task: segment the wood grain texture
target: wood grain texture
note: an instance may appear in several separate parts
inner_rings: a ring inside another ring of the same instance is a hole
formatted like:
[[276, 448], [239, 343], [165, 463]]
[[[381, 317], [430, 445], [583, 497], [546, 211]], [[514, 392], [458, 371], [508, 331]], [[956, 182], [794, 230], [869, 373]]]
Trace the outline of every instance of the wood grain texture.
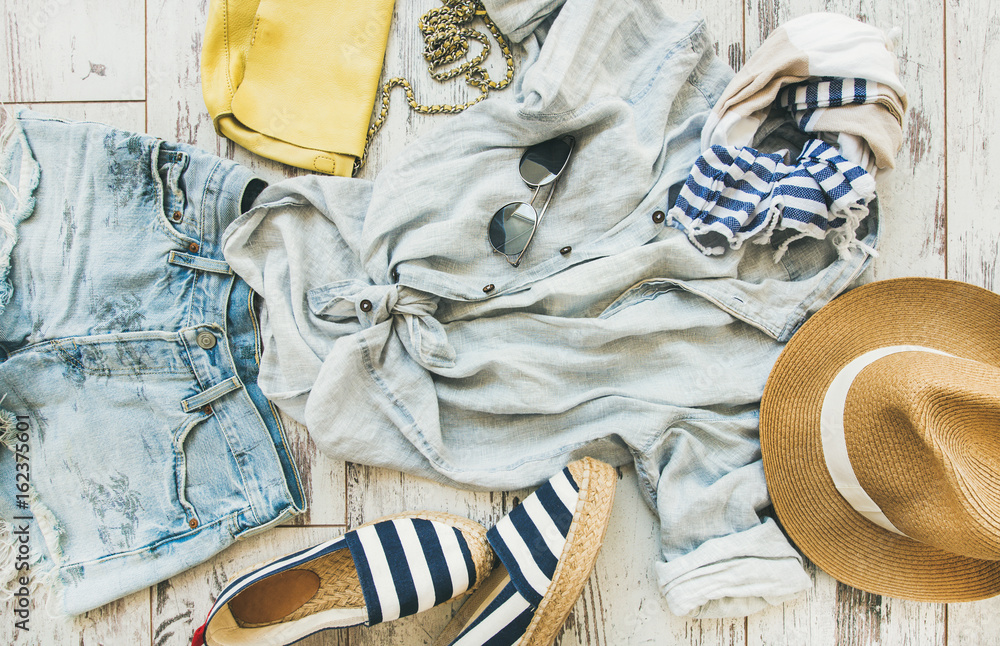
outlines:
[[993, 290], [1000, 288], [997, 259], [1000, 254], [1000, 200], [996, 199], [997, 172], [1000, 168], [1000, 139], [997, 135], [1000, 118], [996, 97], [1000, 94], [1000, 83], [996, 71], [1000, 62], [1000, 8], [996, 3], [980, 4], [950, 0], [947, 5], [948, 122], [948, 210], [949, 276]]
[[0, 84], [0, 100], [14, 102], [144, 100], [144, 4], [126, 0], [111, 0], [87, 3], [70, 0], [5, 0], [0, 9], [3, 27], [0, 31], [0, 69], [4, 77]]
[[93, 121], [110, 125], [120, 129], [136, 132], [143, 132], [145, 120], [145, 103], [141, 101], [134, 102], [116, 102], [104, 103], [94, 102], [72, 103], [15, 103], [6, 106], [12, 111], [24, 108], [63, 119], [74, 120]]
[[976, 602], [948, 604], [947, 609], [947, 623], [946, 642], [948, 646], [1000, 646], [1000, 600], [995, 598]]
[[92, 645], [124, 646], [128, 644], [150, 644], [150, 591], [146, 589], [79, 616], [71, 617], [60, 616], [55, 605], [47, 605], [41, 595], [32, 597], [28, 627], [28, 631], [15, 629], [12, 608], [6, 603], [0, 605], [0, 643], [18, 646]]
[[709, 31], [715, 40], [715, 49], [718, 56], [724, 60], [735, 70], [739, 70], [745, 59], [746, 45], [744, 35], [744, 0], [681, 0], [670, 4], [672, 14], [678, 19], [682, 18], [689, 12], [697, 12], [705, 21]]
[[[947, 0], [945, 13], [947, 77], [946, 89], [948, 169], [946, 180], [947, 191], [948, 277], [997, 291], [1000, 286], [998, 279], [998, 257], [1000, 253], [1000, 203], [996, 197], [997, 175], [1000, 171], [1000, 110], [997, 105], [1000, 87], [996, 71], [1000, 66], [1000, 7], [995, 3], [981, 3]], [[948, 606], [947, 639], [948, 646], [1000, 645], [1000, 597], [972, 603], [952, 604]]]

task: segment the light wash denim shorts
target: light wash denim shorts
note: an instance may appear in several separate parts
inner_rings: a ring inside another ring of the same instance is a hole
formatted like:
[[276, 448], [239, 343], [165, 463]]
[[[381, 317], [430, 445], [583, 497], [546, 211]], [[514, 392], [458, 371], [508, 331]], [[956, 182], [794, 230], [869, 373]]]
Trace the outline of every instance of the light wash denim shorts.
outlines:
[[[15, 534], [24, 526], [33, 543], [32, 577], [50, 582], [68, 615], [84, 612], [167, 578], [208, 559], [232, 543], [304, 510], [301, 485], [277, 414], [256, 385], [260, 347], [254, 295], [224, 260], [218, 242], [225, 228], [249, 203], [264, 184], [243, 167], [193, 148], [92, 123], [69, 122], [22, 111], [9, 133], [0, 162], [6, 186], [0, 185], [0, 303], [0, 402], [4, 449], [0, 449], [0, 512]], [[2, 564], [8, 577], [16, 563], [13, 553]]]

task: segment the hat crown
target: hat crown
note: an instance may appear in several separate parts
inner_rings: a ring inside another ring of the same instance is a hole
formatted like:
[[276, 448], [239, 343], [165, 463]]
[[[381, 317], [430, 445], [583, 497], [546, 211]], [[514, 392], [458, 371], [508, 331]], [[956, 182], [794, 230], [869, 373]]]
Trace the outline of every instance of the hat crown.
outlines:
[[844, 430], [850, 462], [860, 484], [892, 523], [908, 537], [954, 554], [987, 560], [1000, 560], [1000, 369], [986, 363], [932, 352], [908, 351], [882, 357], [863, 369], [851, 385], [844, 407]]

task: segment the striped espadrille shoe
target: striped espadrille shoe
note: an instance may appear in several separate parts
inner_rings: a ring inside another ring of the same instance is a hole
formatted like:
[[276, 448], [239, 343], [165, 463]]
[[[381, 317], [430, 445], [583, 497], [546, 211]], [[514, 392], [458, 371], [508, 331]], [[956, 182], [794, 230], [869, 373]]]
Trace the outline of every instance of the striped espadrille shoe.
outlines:
[[593, 458], [584, 458], [569, 465], [528, 497], [488, 532], [487, 539], [499, 558], [500, 565], [465, 603], [437, 640], [436, 646], [547, 646], [552, 643], [571, 610], [592, 570], [609, 522], [617, 478], [614, 468]]
[[205, 622], [195, 633], [192, 646], [284, 646], [321, 630], [365, 624], [372, 625], [421, 612], [475, 588], [492, 568], [493, 554], [485, 540], [486, 529], [471, 520], [440, 512], [411, 512], [378, 519], [325, 543], [257, 566], [233, 578], [220, 593]]

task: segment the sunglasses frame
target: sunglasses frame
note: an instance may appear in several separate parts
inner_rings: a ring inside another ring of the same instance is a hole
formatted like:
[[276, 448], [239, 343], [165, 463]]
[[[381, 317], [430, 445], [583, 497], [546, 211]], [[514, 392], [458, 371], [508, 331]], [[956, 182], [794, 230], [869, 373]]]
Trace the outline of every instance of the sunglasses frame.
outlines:
[[[503, 256], [511, 266], [518, 267], [540, 224], [555, 191], [555, 186], [568, 165], [575, 147], [576, 139], [571, 135], [563, 135], [539, 143], [530, 147], [523, 153], [518, 166], [522, 181], [529, 187], [535, 190], [529, 202], [519, 201], [509, 203], [497, 210], [491, 218], [488, 227], [488, 238], [493, 251]], [[512, 255], [498, 249], [489, 233], [494, 221], [509, 207], [522, 205], [530, 208], [535, 217], [532, 228], [527, 240], [519, 253], [512, 260]], [[569, 146], [566, 157], [558, 171], [553, 174], [551, 180], [535, 185], [527, 181], [521, 172], [521, 168], [529, 154], [536, 148], [555, 140], [561, 140]], [[551, 186], [547, 197], [540, 211], [535, 210], [533, 202], [542, 186]]]

